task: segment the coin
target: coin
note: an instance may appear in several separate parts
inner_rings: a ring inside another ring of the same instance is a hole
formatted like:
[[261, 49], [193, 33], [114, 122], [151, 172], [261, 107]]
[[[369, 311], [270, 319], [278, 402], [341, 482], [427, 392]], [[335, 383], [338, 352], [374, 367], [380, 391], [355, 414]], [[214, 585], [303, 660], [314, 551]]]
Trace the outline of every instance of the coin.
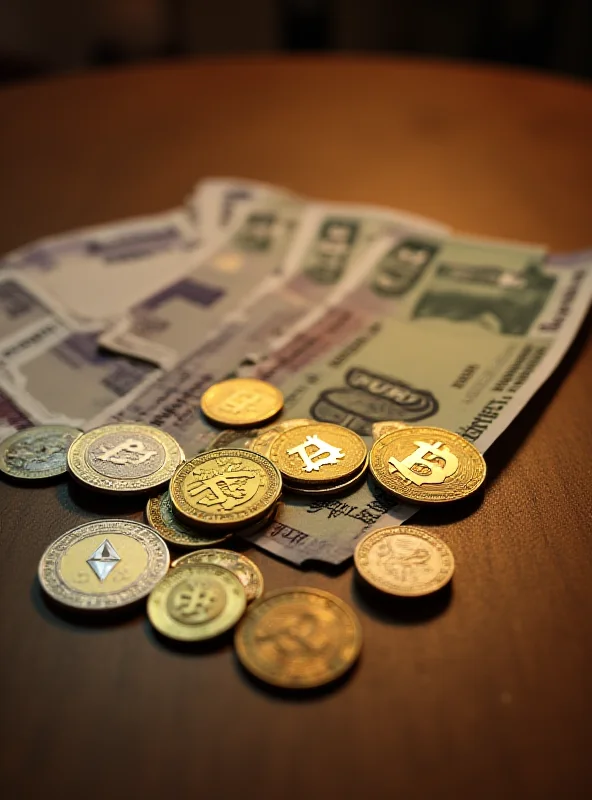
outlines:
[[223, 542], [231, 537], [232, 533], [224, 533], [216, 535], [205, 535], [194, 527], [185, 524], [176, 517], [174, 512], [168, 488], [163, 494], [149, 499], [146, 509], [146, 516], [149, 523], [165, 540], [179, 548], [193, 548], [206, 547]]
[[476, 491], [485, 480], [486, 466], [483, 457], [475, 447], [456, 433], [441, 428], [414, 426], [386, 434], [375, 442], [370, 453], [370, 471], [381, 487], [401, 498], [416, 503], [438, 503], [454, 501], [465, 497]]
[[239, 660], [246, 669], [260, 679], [276, 686], [291, 688], [312, 688], [332, 681], [344, 674], [354, 663], [360, 652], [362, 637], [361, 627], [357, 617], [349, 606], [338, 598], [322, 590], [299, 587], [270, 592], [254, 603], [238, 627], [235, 636], [235, 646]]
[[168, 481], [184, 457], [183, 451], [173, 437], [167, 433], [151, 426], [133, 423], [118, 423], [103, 426], [87, 432], [73, 442], [68, 453], [68, 467], [72, 475], [83, 484], [104, 491], [129, 493], [146, 491], [159, 486]]
[[275, 504], [279, 498], [282, 486], [281, 476], [273, 464], [263, 456], [243, 449], [221, 449], [201, 454], [181, 465], [170, 481], [170, 493], [175, 513], [190, 524], [221, 530], [225, 528], [246, 525], [265, 515]]
[[344, 481], [338, 483], [318, 486], [311, 484], [291, 484], [287, 481], [283, 481], [283, 485], [286, 490], [297, 494], [302, 494], [318, 496], [330, 496], [344, 493], [355, 488], [364, 476], [368, 465], [368, 456], [367, 456], [361, 467], [355, 474]]
[[165, 543], [157, 533], [147, 525], [132, 520], [116, 519], [104, 519], [85, 523], [63, 534], [47, 548], [40, 561], [38, 573], [40, 582], [45, 592], [55, 600], [67, 606], [87, 610], [103, 610], [123, 607], [145, 597], [166, 573], [169, 566], [169, 553]]
[[281, 421], [270, 427], [258, 432], [254, 439], [246, 442], [244, 446], [248, 449], [268, 457], [273, 443], [282, 432], [299, 426], [308, 424], [313, 422], [313, 420], [305, 418]]
[[226, 449], [230, 448], [249, 449], [248, 442], [255, 438], [260, 432], [259, 428], [254, 429], [244, 429], [240, 430], [234, 429], [227, 429], [220, 432], [214, 439], [206, 451], [211, 451], [217, 449]]
[[44, 425], [27, 428], [16, 432], [3, 441], [0, 445], [0, 471], [12, 477], [22, 479], [44, 479], [61, 475], [67, 471], [67, 453], [71, 443], [82, 433], [78, 429], [64, 425]]
[[388, 527], [370, 532], [359, 541], [354, 552], [354, 562], [359, 573], [366, 581], [381, 591], [398, 596], [422, 596], [438, 590], [450, 581], [454, 571], [454, 557], [449, 547], [440, 539], [419, 528], [408, 526]]
[[201, 408], [204, 414], [213, 422], [234, 427], [245, 426], [262, 423], [274, 417], [283, 408], [283, 394], [276, 388], [267, 382], [250, 378], [233, 378], [210, 386], [201, 397]]
[[243, 614], [246, 607], [246, 596], [244, 587], [238, 577], [231, 571], [215, 564], [199, 564], [193, 563], [170, 571], [151, 593], [148, 600], [147, 611], [151, 624], [161, 633], [168, 637], [182, 641], [198, 641], [213, 638], [232, 628]]
[[400, 430], [410, 427], [409, 424], [399, 421], [380, 421], [372, 424], [372, 436], [374, 441], [375, 441], [384, 435], [393, 431]]
[[311, 422], [281, 433], [272, 444], [269, 457], [275, 463], [282, 474], [291, 484], [316, 484], [317, 488], [323, 485], [342, 482], [360, 470], [367, 456], [367, 447], [359, 435], [348, 429], [331, 423]]
[[212, 548], [212, 549], [192, 552], [178, 558], [172, 563], [171, 567], [183, 566], [201, 563], [212, 563], [230, 570], [238, 577], [245, 590], [247, 603], [257, 599], [262, 595], [264, 584], [261, 572], [255, 563], [243, 554], [229, 550]]

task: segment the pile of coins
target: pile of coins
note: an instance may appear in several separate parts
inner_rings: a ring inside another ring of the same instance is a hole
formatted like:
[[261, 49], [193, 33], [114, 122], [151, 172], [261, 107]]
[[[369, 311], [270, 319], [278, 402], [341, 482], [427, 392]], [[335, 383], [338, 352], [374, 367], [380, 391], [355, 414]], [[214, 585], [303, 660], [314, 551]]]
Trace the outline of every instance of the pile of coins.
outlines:
[[[65, 426], [42, 426], [19, 431], [0, 445], [0, 471], [16, 479], [46, 479], [66, 472], [86, 489], [113, 495], [149, 494], [145, 523], [129, 519], [102, 519], [85, 523], [63, 534], [43, 553], [37, 574], [47, 596], [67, 607], [88, 611], [103, 611], [127, 606], [147, 597], [148, 620], [161, 635], [182, 642], [204, 641], [236, 628], [234, 641], [238, 659], [251, 674], [278, 687], [304, 688], [322, 685], [344, 674], [358, 658], [362, 642], [361, 625], [350, 607], [326, 591], [302, 587], [264, 593], [264, 578], [253, 560], [231, 548], [233, 534], [249, 535], [271, 523], [283, 492], [315, 496], [348, 493], [365, 479], [369, 464], [371, 477], [387, 494], [414, 503], [444, 503], [475, 493], [485, 479], [485, 463], [477, 450], [460, 436], [441, 428], [411, 427], [392, 420], [376, 424], [370, 454], [362, 437], [342, 426], [305, 419], [282, 420], [258, 429], [282, 410], [283, 396], [274, 386], [254, 379], [234, 379], [210, 386], [201, 399], [203, 414], [216, 425], [231, 426], [216, 438], [213, 448], [188, 459], [172, 436], [154, 427], [133, 423], [110, 424], [84, 433]], [[421, 529], [409, 526], [384, 528], [367, 533], [357, 544], [353, 560], [361, 580], [384, 593], [405, 597], [424, 595], [446, 586], [454, 571], [454, 556], [442, 540]], [[171, 562], [168, 546], [187, 552]]]

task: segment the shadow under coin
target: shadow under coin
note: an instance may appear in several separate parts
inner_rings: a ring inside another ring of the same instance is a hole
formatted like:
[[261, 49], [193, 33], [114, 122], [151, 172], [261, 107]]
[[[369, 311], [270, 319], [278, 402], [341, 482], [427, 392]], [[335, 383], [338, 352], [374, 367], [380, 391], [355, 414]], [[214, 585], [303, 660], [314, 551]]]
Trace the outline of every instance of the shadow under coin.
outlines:
[[417, 514], [409, 521], [409, 525], [428, 526], [434, 526], [449, 525], [460, 522], [476, 513], [483, 503], [485, 496], [485, 489], [482, 487], [472, 495], [463, 499], [448, 503], [420, 506]]
[[212, 654], [227, 649], [232, 646], [233, 638], [233, 631], [231, 630], [213, 638], [200, 641], [181, 641], [170, 638], [162, 634], [152, 626], [149, 619], [145, 617], [144, 624], [145, 630], [148, 640], [159, 649], [166, 650], [180, 655], [189, 656], [203, 656]]
[[361, 610], [380, 621], [401, 625], [411, 625], [424, 623], [444, 613], [450, 604], [453, 596], [452, 581], [441, 589], [428, 595], [417, 597], [398, 597], [380, 591], [369, 584], [355, 571], [352, 581], [352, 595]]
[[145, 509], [149, 496], [148, 494], [127, 495], [103, 492], [94, 492], [71, 480], [67, 483], [67, 494], [70, 502], [84, 511], [99, 514], [113, 518], [137, 513]]

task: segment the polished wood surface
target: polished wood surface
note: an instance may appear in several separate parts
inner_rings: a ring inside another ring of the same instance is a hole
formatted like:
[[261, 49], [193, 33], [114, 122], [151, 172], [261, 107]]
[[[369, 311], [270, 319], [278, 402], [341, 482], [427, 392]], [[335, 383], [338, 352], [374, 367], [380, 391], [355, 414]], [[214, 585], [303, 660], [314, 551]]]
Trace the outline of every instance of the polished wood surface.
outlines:
[[[334, 591], [359, 611], [365, 638], [362, 661], [352, 675], [332, 690], [298, 697], [265, 690], [241, 673], [229, 642], [194, 653], [163, 646], [141, 614], [102, 626], [65, 618], [44, 603], [36, 579], [37, 562], [46, 545], [69, 527], [102, 514], [139, 513], [139, 507], [114, 509], [107, 500], [90, 506], [64, 482], [38, 489], [2, 485], [0, 557], [2, 784], [10, 796], [264, 798], [580, 798], [592, 792], [589, 747], [592, 705], [592, 431], [590, 423], [592, 356], [585, 326], [565, 362], [487, 456], [490, 478], [484, 500], [459, 509], [423, 513], [413, 521], [435, 528], [456, 553], [457, 569], [452, 591], [428, 602], [391, 604], [359, 591], [350, 565], [336, 571], [298, 570], [258, 551], [252, 553], [270, 589], [306, 584]], [[174, 206], [200, 176], [236, 174], [276, 183], [318, 197], [392, 205], [436, 217], [464, 231], [547, 243], [555, 251], [592, 245], [592, 90], [574, 82], [510, 70], [415, 61], [310, 58], [207, 61], [70, 77], [0, 91], [0, 250], [6, 250], [45, 234]]]

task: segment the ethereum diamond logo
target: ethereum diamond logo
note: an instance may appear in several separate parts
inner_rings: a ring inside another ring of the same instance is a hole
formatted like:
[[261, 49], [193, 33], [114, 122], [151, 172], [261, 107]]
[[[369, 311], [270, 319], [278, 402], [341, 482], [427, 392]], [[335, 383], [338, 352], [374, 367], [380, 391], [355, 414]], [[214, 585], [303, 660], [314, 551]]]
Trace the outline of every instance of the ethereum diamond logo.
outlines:
[[87, 562], [100, 581], [104, 581], [117, 564], [121, 559], [114, 548], [111, 544], [108, 539], [105, 539], [87, 561]]

